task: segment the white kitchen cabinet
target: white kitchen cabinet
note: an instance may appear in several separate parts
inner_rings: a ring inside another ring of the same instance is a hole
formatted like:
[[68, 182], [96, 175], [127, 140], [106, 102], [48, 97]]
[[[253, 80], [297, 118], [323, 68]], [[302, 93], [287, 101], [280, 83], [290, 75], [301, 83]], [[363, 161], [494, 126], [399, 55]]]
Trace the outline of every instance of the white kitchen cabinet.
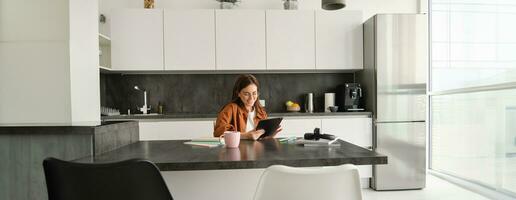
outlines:
[[316, 11], [315, 14], [316, 62], [316, 69], [357, 70], [363, 69], [363, 42], [362, 15], [361, 11]]
[[215, 10], [174, 10], [166, 9], [164, 12], [164, 54], [165, 70], [215, 70]]
[[163, 70], [163, 14], [163, 10], [159, 9], [123, 9], [119, 10], [113, 10], [111, 22], [111, 62], [113, 70], [144, 70], [148, 71], [155, 70]]
[[372, 119], [368, 117], [348, 117], [346, 118], [334, 118], [322, 119], [321, 124], [323, 132], [335, 135], [339, 137], [344, 140], [357, 145], [368, 148], [372, 146]]
[[[322, 133], [331, 134], [336, 136], [346, 141], [362, 147], [370, 149], [372, 146], [372, 118], [366, 117], [348, 117], [346, 118], [330, 118], [321, 120], [321, 129]], [[368, 178], [372, 177], [372, 165], [361, 165], [356, 167], [360, 168], [359, 169], [359, 173], [361, 178]]]
[[266, 15], [267, 65], [267, 70], [285, 70], [292, 69], [315, 70], [315, 42], [314, 11], [308, 10], [267, 10]]
[[303, 137], [305, 133], [312, 132], [313, 132], [314, 128], [319, 127], [320, 129], [321, 125], [321, 120], [319, 119], [288, 119], [284, 118], [281, 123], [281, 127], [284, 129], [276, 136], [278, 137], [295, 136], [299, 137]]
[[216, 24], [216, 70], [266, 70], [266, 49], [265, 26], [265, 10], [215, 10]]
[[144, 141], [149, 140], [188, 140], [193, 138], [208, 137], [213, 137], [214, 120], [208, 120], [204, 121], [161, 121], [149, 122], [139, 121], [139, 130], [140, 140]]

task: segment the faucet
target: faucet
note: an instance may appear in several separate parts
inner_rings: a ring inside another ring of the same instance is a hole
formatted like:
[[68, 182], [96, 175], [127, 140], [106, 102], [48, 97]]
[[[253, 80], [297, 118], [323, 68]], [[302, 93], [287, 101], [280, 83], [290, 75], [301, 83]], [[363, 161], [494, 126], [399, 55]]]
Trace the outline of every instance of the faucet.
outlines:
[[147, 94], [146, 90], [143, 90], [138, 87], [139, 86], [134, 86], [134, 89], [140, 91], [142, 91], [144, 95], [144, 104], [141, 108], [137, 106], [138, 110], [140, 111], [144, 114], [148, 114], [148, 110], [149, 112], [151, 108], [152, 107], [147, 105]]

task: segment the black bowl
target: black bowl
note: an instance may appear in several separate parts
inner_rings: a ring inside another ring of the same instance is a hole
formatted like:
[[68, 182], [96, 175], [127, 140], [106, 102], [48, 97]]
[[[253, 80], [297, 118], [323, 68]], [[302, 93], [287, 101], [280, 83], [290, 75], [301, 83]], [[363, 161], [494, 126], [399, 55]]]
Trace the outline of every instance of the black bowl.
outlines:
[[328, 107], [331, 112], [337, 112], [338, 110], [338, 106], [330, 106]]

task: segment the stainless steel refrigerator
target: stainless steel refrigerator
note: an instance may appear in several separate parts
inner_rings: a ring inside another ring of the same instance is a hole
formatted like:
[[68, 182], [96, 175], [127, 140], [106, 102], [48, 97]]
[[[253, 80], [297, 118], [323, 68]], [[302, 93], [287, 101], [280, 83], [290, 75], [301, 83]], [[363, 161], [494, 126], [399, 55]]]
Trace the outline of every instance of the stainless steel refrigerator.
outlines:
[[371, 183], [371, 187], [376, 190], [392, 190], [419, 189], [425, 187], [426, 167], [426, 103], [427, 99], [426, 90], [428, 63], [428, 27], [427, 16], [422, 14], [378, 14], [364, 23], [364, 70], [357, 74], [357, 81], [362, 84], [364, 91], [365, 108], [373, 112], [373, 148], [378, 152], [388, 156], [388, 165], [373, 165], [373, 177]]

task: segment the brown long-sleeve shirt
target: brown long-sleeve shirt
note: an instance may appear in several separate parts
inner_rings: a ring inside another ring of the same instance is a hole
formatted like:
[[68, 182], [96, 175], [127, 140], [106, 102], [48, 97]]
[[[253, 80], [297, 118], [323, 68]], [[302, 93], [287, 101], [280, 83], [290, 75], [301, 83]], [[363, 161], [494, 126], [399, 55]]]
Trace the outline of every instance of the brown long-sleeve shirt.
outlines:
[[[238, 131], [242, 133], [245, 133], [247, 123], [247, 119], [248, 113], [246, 109], [240, 106], [236, 103], [229, 103], [219, 112], [214, 129], [213, 133], [214, 137], [218, 137], [226, 131]], [[255, 124], [257, 125], [259, 121], [267, 118], [267, 114], [263, 108], [258, 109], [255, 108], [256, 112], [256, 117], [253, 119]]]

